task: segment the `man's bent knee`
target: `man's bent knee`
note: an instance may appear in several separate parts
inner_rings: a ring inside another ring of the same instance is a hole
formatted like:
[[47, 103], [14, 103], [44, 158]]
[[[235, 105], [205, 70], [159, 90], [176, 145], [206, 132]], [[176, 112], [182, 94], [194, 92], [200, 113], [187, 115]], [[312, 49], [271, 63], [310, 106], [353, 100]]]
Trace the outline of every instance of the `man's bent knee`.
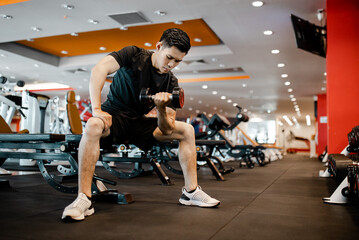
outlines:
[[87, 122], [85, 128], [85, 134], [89, 136], [100, 136], [102, 135], [104, 130], [104, 126], [105, 126], [103, 121], [99, 118], [95, 117], [91, 117]]

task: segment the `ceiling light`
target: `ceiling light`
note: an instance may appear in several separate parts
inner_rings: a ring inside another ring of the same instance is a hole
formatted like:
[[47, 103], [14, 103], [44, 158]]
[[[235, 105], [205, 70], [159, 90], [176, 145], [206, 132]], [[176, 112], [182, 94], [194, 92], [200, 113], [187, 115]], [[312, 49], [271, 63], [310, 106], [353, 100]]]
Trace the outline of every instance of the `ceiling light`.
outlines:
[[324, 76], [327, 76], [327, 74], [328, 73], [324, 72]]
[[106, 50], [106, 47], [101, 46], [99, 49], [99, 50], [104, 51]]
[[11, 68], [12, 67], [6, 66], [5, 69], [10, 70]]
[[154, 12], [155, 14], [161, 16], [165, 16], [167, 13], [168, 12], [158, 10]]
[[68, 54], [68, 51], [62, 50], [61, 53], [64, 54]]
[[151, 47], [153, 45], [151, 43], [147, 42], [143, 44], [147, 47]]
[[66, 9], [71, 10], [75, 8], [73, 5], [66, 4], [62, 4], [61, 6]]
[[223, 64], [219, 64], [219, 67], [224, 68], [226, 66]]
[[97, 24], [99, 24], [99, 21], [98, 20], [88, 19], [88, 22], [96, 25]]
[[293, 124], [290, 120], [285, 114], [283, 117], [283, 118], [287, 123], [289, 126], [293, 126]]
[[69, 34], [72, 36], [78, 36], [78, 33], [74, 32]]
[[208, 85], [202, 85], [202, 89], [207, 89], [208, 87]]
[[289, 87], [288, 92], [292, 92], [293, 90], [294, 89], [290, 88]]
[[9, 20], [14, 18], [10, 15], [3, 15], [1, 16], [5, 19], [8, 19]]
[[296, 98], [292, 98], [291, 101], [294, 101], [292, 102], [296, 101]]
[[281, 77], [283, 78], [287, 78], [288, 76], [288, 74], [282, 74]]
[[201, 104], [202, 104], [202, 100], [199, 100], [198, 103]]
[[120, 30], [126, 31], [127, 29], [128, 31], [128, 28], [123, 26], [119, 28], [121, 29]]
[[285, 64], [284, 63], [280, 63], [276, 66], [280, 67], [280, 68], [285, 66]]
[[28, 40], [26, 41], [32, 42], [35, 40], [31, 38], [29, 38], [25, 40]]
[[243, 109], [243, 112], [247, 112], [248, 111], [245, 107], [245, 109]]
[[322, 87], [321, 90], [324, 91], [327, 89], [324, 87]]
[[268, 109], [267, 112], [268, 114], [271, 113], [271, 110]]
[[245, 84], [242, 84], [243, 89], [244, 88], [248, 85], [244, 83]]
[[192, 101], [195, 99], [192, 97], [188, 98]]
[[288, 96], [291, 98], [293, 98], [295, 96], [291, 94], [291, 95]]
[[310, 126], [311, 124], [311, 120], [309, 115], [306, 115], [306, 120], [307, 126]]
[[235, 107], [238, 106], [238, 103], [233, 103], [234, 108]]
[[291, 83], [288, 81], [284, 83], [286, 86], [289, 86]]
[[188, 110], [191, 111], [194, 109], [191, 107], [189, 107]]
[[223, 100], [226, 99], [226, 96], [221, 96], [222, 101]]
[[211, 58], [212, 63], [213, 62], [217, 62], [219, 60], [216, 58]]
[[272, 52], [270, 53], [274, 54], [278, 54], [280, 51], [278, 49], [274, 49], [270, 51]]
[[202, 42], [202, 39], [200, 38], [194, 38], [194, 41], [197, 42]]
[[39, 32], [40, 31], [42, 31], [42, 29], [38, 27], [31, 27], [31, 30]]
[[249, 92], [250, 94], [254, 94], [252, 93], [255, 91], [251, 90]]
[[260, 7], [263, 6], [263, 2], [261, 1], [253, 1], [252, 4], [252, 6], [256, 7]]
[[181, 21], [175, 21], [174, 23], [178, 25], [180, 25], [184, 23]]
[[217, 95], [219, 93], [216, 91], [212, 91], [213, 96], [214, 95]]
[[200, 114], [200, 110], [196, 110], [197, 115], [199, 112]]
[[228, 103], [232, 103], [232, 100], [230, 99], [227, 100]]
[[265, 30], [263, 33], [263, 34], [268, 36], [273, 34], [273, 31], [269, 30]]
[[39, 68], [41, 66], [38, 64], [34, 64], [34, 67]]
[[6, 57], [8, 56], [2, 53], [0, 55], [2, 57]]

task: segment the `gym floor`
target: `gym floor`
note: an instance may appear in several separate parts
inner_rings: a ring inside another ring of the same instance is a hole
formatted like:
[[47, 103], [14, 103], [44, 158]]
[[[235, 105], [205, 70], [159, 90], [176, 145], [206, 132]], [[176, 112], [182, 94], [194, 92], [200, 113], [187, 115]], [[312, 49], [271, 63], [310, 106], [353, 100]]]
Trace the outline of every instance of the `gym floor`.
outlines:
[[113, 188], [122, 192], [130, 192], [136, 201], [127, 205], [99, 202], [94, 204], [95, 214], [84, 221], [75, 223], [62, 223], [61, 216], [63, 209], [74, 200], [75, 195], [60, 193], [47, 184], [39, 173], [35, 174], [14, 176], [1, 176], [0, 179], [9, 179], [11, 188], [0, 189], [0, 239], [96, 239], [207, 239], [271, 239], [275, 240], [286, 239], [357, 239], [359, 234], [359, 205], [330, 205], [322, 203], [322, 197], [329, 197], [338, 184], [333, 179], [319, 178], [317, 172], [325, 167], [317, 160], [301, 155], [287, 155], [282, 159], [263, 167], [257, 166], [253, 169], [239, 168], [238, 162], [230, 162], [225, 165], [237, 168], [234, 172], [224, 176], [226, 181], [216, 181], [207, 168], [203, 166], [199, 171], [199, 183], [208, 194], [222, 201], [218, 208], [208, 209], [182, 206], [178, 204], [183, 182], [182, 177], [171, 173], [164, 169], [174, 184], [173, 186], [162, 186], [156, 174], [129, 179], [116, 179], [101, 167], [97, 167], [96, 174], [118, 182]]

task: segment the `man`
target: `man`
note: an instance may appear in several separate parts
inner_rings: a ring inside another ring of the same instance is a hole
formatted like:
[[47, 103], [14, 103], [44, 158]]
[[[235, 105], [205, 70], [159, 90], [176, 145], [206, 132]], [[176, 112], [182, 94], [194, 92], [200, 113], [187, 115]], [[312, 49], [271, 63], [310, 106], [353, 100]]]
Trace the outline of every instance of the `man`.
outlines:
[[[165, 31], [156, 46], [156, 51], [152, 52], [133, 46], [126, 47], [117, 52], [112, 52], [101, 60], [92, 70], [90, 84], [90, 95], [92, 106], [93, 117], [88, 120], [79, 147], [79, 193], [75, 201], [65, 208], [62, 216], [62, 220], [81, 220], [95, 212], [91, 202], [91, 185], [96, 163], [100, 153], [100, 140], [112, 143], [120, 143], [126, 140], [144, 150], [149, 150], [156, 141], [179, 140], [179, 161], [183, 172], [185, 185], [182, 189], [182, 195], [179, 200], [180, 204], [204, 207], [217, 207], [220, 202], [206, 194], [197, 183], [197, 176], [194, 128], [189, 124], [175, 120], [176, 112], [170, 103], [170, 94], [174, 87], [178, 87], [178, 80], [170, 71], [180, 63], [191, 47], [188, 35], [182, 30], [174, 28]], [[157, 118], [146, 118], [145, 116], [152, 108], [139, 102], [139, 94], [142, 88], [150, 88], [150, 94], [155, 96], [153, 101], [157, 111]], [[116, 71], [106, 102], [101, 105], [101, 92], [107, 76]]]

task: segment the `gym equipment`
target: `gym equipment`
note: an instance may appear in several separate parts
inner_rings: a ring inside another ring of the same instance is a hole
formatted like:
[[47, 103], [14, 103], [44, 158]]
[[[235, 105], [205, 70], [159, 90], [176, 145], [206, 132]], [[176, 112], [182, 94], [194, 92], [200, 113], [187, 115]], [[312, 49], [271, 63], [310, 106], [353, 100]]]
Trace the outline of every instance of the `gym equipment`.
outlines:
[[[170, 97], [171, 102], [174, 108], [182, 108], [184, 105], [184, 90], [181, 88], [177, 87], [175, 88], [174, 88]], [[139, 98], [139, 99], [141, 103], [149, 106], [149, 107], [153, 106], [153, 102], [154, 96], [149, 94], [150, 89], [148, 88], [143, 88], [140, 93]]]
[[216, 114], [214, 114], [210, 120], [209, 120], [205, 114], [201, 114], [202, 119], [209, 129], [208, 134], [205, 138], [213, 138], [217, 136], [221, 139], [225, 140], [227, 150], [226, 154], [236, 159], [241, 160], [240, 168], [242, 166], [242, 162], [249, 168], [254, 168], [254, 163], [251, 158], [254, 157], [257, 161], [260, 166], [266, 166], [265, 156], [263, 153], [264, 147], [260, 146], [255, 147], [251, 145], [236, 145], [231, 142], [224, 134], [221, 130], [233, 130], [239, 123], [243, 122], [247, 122], [249, 119], [247, 115], [241, 113], [241, 107], [237, 106], [238, 112], [236, 117], [236, 121], [232, 124], [223, 116]]

